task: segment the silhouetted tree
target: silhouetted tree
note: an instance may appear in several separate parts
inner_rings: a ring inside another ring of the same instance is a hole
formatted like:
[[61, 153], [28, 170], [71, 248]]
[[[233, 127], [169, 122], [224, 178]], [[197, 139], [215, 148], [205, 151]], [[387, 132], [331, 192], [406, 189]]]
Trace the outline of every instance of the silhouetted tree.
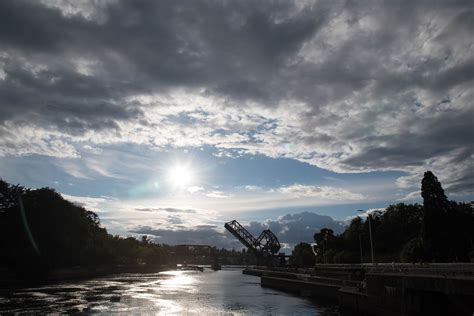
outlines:
[[425, 249], [426, 257], [429, 261], [431, 259], [439, 260], [445, 256], [446, 240], [447, 236], [446, 232], [446, 224], [445, 220], [450, 208], [449, 202], [440, 183], [437, 178], [431, 171], [426, 171], [422, 180], [421, 193], [423, 200], [423, 226], [422, 235], [423, 245]]
[[[377, 249], [378, 257], [387, 262], [396, 261], [400, 260], [400, 254], [405, 245], [412, 240], [417, 240], [420, 234], [422, 224], [423, 210], [422, 206], [417, 204], [407, 205], [403, 203], [389, 206], [380, 218], [380, 221], [375, 230], [377, 245]], [[413, 256], [408, 256], [406, 252], [404, 258], [411, 258], [407, 261], [413, 261]], [[418, 245], [415, 241], [411, 243]], [[414, 261], [418, 261], [421, 257], [420, 257]], [[406, 248], [404, 252], [408, 251]], [[412, 246], [410, 249], [414, 249]], [[419, 257], [419, 251], [417, 253]]]
[[8, 183], [1, 179], [0, 180], [0, 211], [5, 210], [8, 208], [18, 205], [18, 199], [21, 194], [23, 194], [29, 190], [19, 185], [12, 185]]
[[290, 265], [296, 267], [304, 268], [313, 267], [315, 263], [315, 256], [311, 248], [311, 245], [307, 244], [308, 243], [301, 242], [295, 246], [292, 252], [292, 255], [290, 259]]
[[146, 237], [140, 242], [134, 238], [113, 237], [107, 233], [106, 229], [100, 226], [100, 218], [93, 212], [89, 211], [66, 200], [59, 194], [52, 189], [46, 188], [32, 190], [16, 185], [11, 185], [0, 179], [0, 251], [2, 259], [0, 265], [6, 266], [16, 270], [20, 273], [37, 275], [41, 272], [52, 268], [67, 267], [80, 265], [129, 264], [134, 264], [138, 262], [159, 263], [167, 256], [163, 247], [150, 243]]
[[[441, 185], [432, 172], [427, 171], [422, 181], [422, 196], [424, 200], [424, 205], [400, 203], [388, 206], [384, 212], [375, 211], [370, 214], [375, 243], [375, 260], [381, 262], [390, 262], [394, 261], [415, 262], [422, 260], [439, 261], [469, 261], [472, 256], [474, 235], [474, 211], [472, 203], [459, 203], [448, 200]], [[364, 251], [365, 257], [364, 261], [368, 261], [370, 252], [369, 231], [369, 223], [356, 216], [342, 234], [336, 235], [326, 227], [314, 235], [314, 239], [317, 245], [315, 249], [318, 254], [316, 261], [323, 263], [339, 263], [360, 262], [360, 243]]]
[[335, 246], [336, 238], [332, 229], [326, 228], [322, 228], [319, 233], [315, 233], [313, 237], [315, 242], [314, 250], [317, 256], [317, 261], [321, 263], [328, 263], [328, 260], [331, 261], [327, 256], [328, 251], [336, 247]]

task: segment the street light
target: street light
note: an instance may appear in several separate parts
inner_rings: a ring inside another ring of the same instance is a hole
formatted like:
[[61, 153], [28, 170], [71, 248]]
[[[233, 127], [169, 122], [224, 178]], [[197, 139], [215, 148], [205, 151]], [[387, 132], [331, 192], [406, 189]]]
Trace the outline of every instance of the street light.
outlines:
[[[375, 264], [374, 255], [373, 243], [372, 236], [371, 222], [370, 218], [370, 214], [367, 214], [369, 225], [369, 234], [371, 249], [371, 253], [372, 265], [374, 265]], [[356, 210], [359, 212], [366, 212], [363, 210]]]

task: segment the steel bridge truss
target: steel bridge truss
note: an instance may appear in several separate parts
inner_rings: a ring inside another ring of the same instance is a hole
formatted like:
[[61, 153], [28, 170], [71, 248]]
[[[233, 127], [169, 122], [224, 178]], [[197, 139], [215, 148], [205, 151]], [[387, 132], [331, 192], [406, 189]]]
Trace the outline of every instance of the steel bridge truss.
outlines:
[[281, 247], [277, 237], [269, 230], [264, 230], [257, 239], [250, 233], [239, 223], [235, 220], [225, 223], [224, 227], [231, 233], [244, 245], [250, 250], [258, 254], [277, 254]]

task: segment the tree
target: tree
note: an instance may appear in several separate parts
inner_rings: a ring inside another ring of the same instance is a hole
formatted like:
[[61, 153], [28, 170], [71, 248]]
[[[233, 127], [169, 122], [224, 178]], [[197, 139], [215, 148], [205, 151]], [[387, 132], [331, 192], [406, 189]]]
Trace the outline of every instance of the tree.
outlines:
[[336, 238], [335, 238], [333, 230], [332, 230], [328, 228], [322, 228], [319, 233], [315, 233], [313, 237], [316, 244], [314, 248], [316, 254], [318, 258], [318, 262], [327, 263], [328, 259], [326, 256], [326, 252], [335, 246], [335, 242]]
[[292, 252], [292, 255], [290, 259], [290, 265], [294, 266], [295, 267], [306, 268], [313, 267], [315, 263], [315, 256], [312, 250], [311, 245], [307, 243], [301, 242], [295, 246]]
[[435, 175], [430, 171], [426, 171], [422, 180], [421, 193], [424, 203], [424, 207], [433, 208], [437, 208], [441, 211], [448, 206], [449, 202], [440, 183]]
[[19, 185], [12, 185], [8, 183], [1, 179], [0, 180], [0, 212], [5, 210], [6, 209], [14, 206], [18, 204], [18, 199], [20, 195], [25, 193], [29, 191], [29, 190]]
[[438, 261], [446, 259], [446, 252], [449, 245], [449, 237], [446, 219], [450, 209], [450, 204], [438, 179], [431, 171], [426, 171], [422, 180], [421, 193], [423, 200], [423, 219], [422, 234], [423, 246], [425, 250], [426, 259]]
[[[401, 203], [389, 206], [382, 212], [374, 212], [370, 213], [372, 232], [376, 237], [376, 257], [378, 262], [391, 262], [395, 261], [414, 262], [432, 260], [442, 262], [457, 261], [468, 262], [473, 253], [474, 239], [474, 209], [472, 203], [460, 203], [449, 201], [439, 181], [432, 172], [427, 171], [422, 181], [422, 195], [425, 205]], [[315, 234], [314, 238], [316, 243], [315, 250], [318, 255], [315, 261], [323, 263], [351, 263], [360, 262], [361, 256], [361, 248], [366, 257], [370, 249], [368, 220], [364, 221], [359, 217], [355, 217], [341, 235], [334, 235], [332, 231], [326, 228]]]
[[453, 201], [449, 201], [445, 194], [440, 182], [432, 172], [426, 171], [423, 178], [421, 191], [424, 203], [423, 208], [423, 216], [422, 239], [426, 259], [440, 262], [459, 261], [469, 261], [469, 252], [472, 251], [472, 242], [474, 227], [474, 214], [472, 204], [462, 203], [457, 203]]
[[451, 200], [451, 208], [450, 213], [447, 217], [445, 225], [447, 228], [449, 246], [447, 256], [450, 261], [455, 261], [470, 262], [470, 255], [472, 256], [474, 236], [474, 210], [472, 202], [470, 203], [457, 203]]
[[[395, 254], [391, 261], [399, 260], [399, 255], [398, 255], [406, 243], [415, 238], [419, 237], [421, 229], [423, 207], [417, 204], [407, 205], [403, 203], [388, 206], [384, 213], [380, 223], [376, 229], [377, 243], [378, 249], [383, 249], [387, 252]], [[391, 258], [387, 258], [388, 261]]]
[[106, 229], [100, 226], [100, 220], [98, 215], [66, 200], [58, 193], [49, 188], [31, 190], [18, 186], [11, 185], [0, 179], [0, 250], [1, 256], [0, 265], [16, 270], [19, 275], [32, 276], [41, 276], [44, 271], [57, 268], [75, 266], [95, 266], [105, 264], [122, 264], [127, 263], [134, 264], [139, 261], [149, 263], [162, 263], [166, 255], [164, 248], [154, 244], [145, 236], [139, 241], [134, 238], [127, 238], [113, 237], [107, 233]]
[[410, 262], [414, 263], [419, 261], [420, 259], [424, 257], [425, 249], [424, 251], [422, 239], [418, 238], [413, 238], [413, 239], [406, 243], [401, 251], [400, 255], [400, 259], [404, 262]]

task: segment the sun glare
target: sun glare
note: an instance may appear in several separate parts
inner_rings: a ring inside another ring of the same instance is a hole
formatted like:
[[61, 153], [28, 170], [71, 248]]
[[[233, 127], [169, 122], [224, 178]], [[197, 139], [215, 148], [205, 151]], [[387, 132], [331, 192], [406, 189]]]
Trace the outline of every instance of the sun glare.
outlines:
[[182, 188], [187, 186], [191, 184], [193, 179], [192, 173], [190, 168], [188, 166], [184, 165], [177, 165], [175, 166], [169, 170], [168, 176], [168, 180], [173, 186]]

